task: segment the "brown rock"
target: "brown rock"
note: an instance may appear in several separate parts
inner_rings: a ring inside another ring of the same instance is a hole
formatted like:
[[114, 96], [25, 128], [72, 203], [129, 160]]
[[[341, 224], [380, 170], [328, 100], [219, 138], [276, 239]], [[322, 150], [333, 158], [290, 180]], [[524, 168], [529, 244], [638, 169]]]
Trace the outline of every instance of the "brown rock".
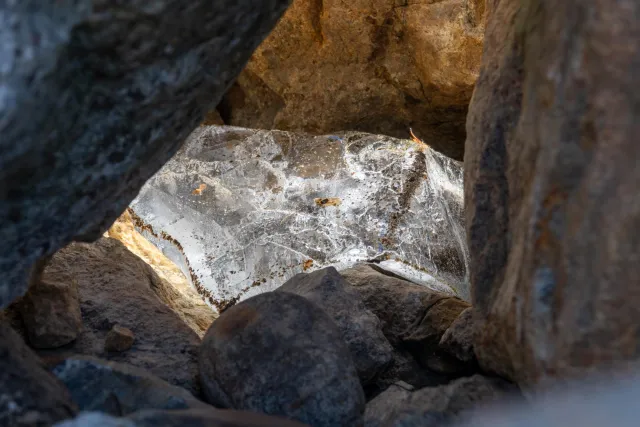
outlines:
[[36, 356], [16, 333], [0, 319], [0, 427], [17, 426], [21, 427], [50, 425], [58, 421], [74, 416], [78, 410], [65, 387], [56, 378], [46, 371]]
[[459, 314], [443, 335], [438, 345], [441, 350], [455, 357], [460, 361], [472, 363], [476, 360], [475, 354], [473, 349], [474, 341], [474, 333], [473, 310], [470, 306]]
[[37, 348], [55, 348], [69, 343], [76, 339], [82, 328], [82, 323], [77, 284], [66, 265], [54, 264], [49, 264], [40, 277], [30, 287], [27, 293], [16, 306], [22, 319], [31, 346]]
[[[164, 304], [152, 290], [152, 283], [159, 280], [154, 271], [140, 259], [126, 249], [119, 241], [109, 238], [103, 238], [92, 244], [73, 243], [56, 253], [50, 263], [51, 268], [64, 269], [74, 278], [78, 285], [84, 329], [72, 344], [56, 350], [41, 351], [40, 354], [52, 363], [58, 363], [60, 359], [81, 355], [95, 356], [145, 369], [169, 383], [183, 387], [195, 394], [199, 394], [197, 355], [200, 339], [171, 309]], [[105, 339], [115, 325], [135, 331], [135, 342], [127, 352], [105, 352]]]
[[409, 138], [409, 128], [433, 148], [459, 160], [463, 157], [465, 132], [464, 127], [467, 108], [479, 70], [484, 26], [484, 0], [466, 0], [405, 3], [389, 0], [339, 2], [335, 1], [295, 0], [275, 29], [255, 53], [246, 68], [224, 98], [218, 108], [225, 123], [243, 127], [303, 131], [322, 133], [344, 130], [357, 130], [405, 138]]
[[110, 352], [110, 351], [121, 352], [130, 349], [134, 342], [135, 338], [134, 333], [130, 329], [122, 327], [118, 325], [114, 325], [111, 329], [107, 334], [105, 341], [105, 351]]
[[608, 1], [505, 0], [488, 2], [489, 12], [483, 66], [470, 109], [465, 164], [466, 227], [471, 256], [471, 277], [478, 320], [475, 352], [483, 368], [511, 377], [523, 385], [532, 386], [634, 363], [640, 357], [640, 288], [636, 285], [640, 271], [640, 204], [637, 136], [640, 132], [640, 92], [636, 89], [640, 63], [640, 4], [634, 0]]

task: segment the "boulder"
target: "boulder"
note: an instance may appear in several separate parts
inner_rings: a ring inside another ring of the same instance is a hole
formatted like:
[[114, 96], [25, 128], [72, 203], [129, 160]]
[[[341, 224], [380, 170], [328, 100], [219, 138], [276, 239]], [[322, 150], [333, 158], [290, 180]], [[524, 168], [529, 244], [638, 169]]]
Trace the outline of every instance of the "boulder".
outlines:
[[365, 307], [359, 294], [352, 290], [344, 278], [331, 266], [308, 274], [300, 273], [287, 281], [277, 290], [293, 293], [304, 297], [324, 310], [334, 320], [341, 332], [348, 346], [362, 384], [365, 385], [375, 380], [376, 376], [391, 362], [393, 355], [393, 349], [382, 332], [379, 319]]
[[[197, 355], [200, 339], [180, 318], [177, 314], [164, 304], [153, 291], [153, 283], [159, 280], [152, 268], [125, 248], [121, 242], [110, 238], [103, 238], [93, 244], [72, 243], [54, 255], [49, 267], [65, 271], [78, 285], [84, 329], [73, 343], [55, 350], [45, 350], [38, 352], [51, 364], [57, 364], [60, 360], [77, 355], [95, 356], [145, 369], [169, 383], [183, 387], [195, 394], [199, 394]], [[104, 343], [115, 325], [131, 330], [136, 339], [129, 350], [122, 352], [109, 352]]]
[[367, 404], [365, 416], [365, 427], [435, 427], [449, 424], [450, 422], [463, 419], [467, 412], [478, 409], [482, 405], [496, 402], [502, 399], [512, 398], [517, 395], [517, 389], [512, 385], [501, 379], [476, 375], [458, 379], [449, 384], [436, 387], [428, 387], [416, 391], [409, 389], [402, 384], [393, 385]]
[[210, 403], [218, 407], [252, 411], [282, 416], [315, 426], [346, 426], [359, 425], [362, 421], [365, 399], [351, 355], [339, 329], [332, 320], [322, 309], [300, 296], [286, 292], [269, 292], [250, 298], [226, 310], [207, 332], [200, 348], [200, 376], [205, 395]]
[[197, 399], [185, 389], [170, 384], [144, 370], [128, 365], [86, 356], [78, 356], [68, 359], [53, 368], [52, 372], [67, 388], [81, 411], [98, 411], [117, 416], [127, 415], [142, 409], [170, 409], [208, 408], [206, 404]]
[[64, 385], [48, 372], [36, 356], [16, 333], [0, 319], [0, 427], [25, 427], [50, 425], [58, 421], [74, 416], [77, 411], [77, 407]]
[[292, 5], [271, 34], [257, 50], [244, 70], [218, 106], [219, 113], [226, 124], [251, 128], [291, 130], [318, 133], [355, 130], [407, 138], [411, 129], [435, 149], [459, 160], [463, 157], [465, 132], [464, 127], [467, 108], [479, 70], [484, 28], [484, 0], [405, 2], [386, 0], [343, 2], [331, 0], [294, 0]]
[[52, 253], [72, 240], [93, 240], [99, 237], [135, 197], [143, 183], [173, 155], [189, 132], [201, 121], [206, 111], [216, 104], [246, 63], [253, 51], [272, 28], [288, 4], [287, 0], [254, 1], [250, 0], [132, 2], [124, 9], [120, 1], [27, 1], [3, 2], [0, 6], [0, 37], [4, 46], [0, 56], [0, 120], [0, 183], [0, 233], [2, 240], [0, 251], [0, 310], [27, 291], [32, 266], [39, 258]]
[[55, 348], [69, 343], [76, 339], [82, 328], [82, 322], [77, 283], [67, 269], [59, 269], [58, 266], [49, 264], [39, 278], [29, 289], [27, 293], [16, 305], [22, 319], [31, 346], [37, 348]]
[[640, 273], [640, 238], [640, 205], [637, 136], [640, 126], [640, 94], [636, 89], [640, 63], [640, 27], [637, 22], [640, 6], [637, 1], [530, 1], [507, 0], [488, 2], [488, 20], [482, 69], [468, 114], [464, 180], [467, 236], [470, 250], [474, 308], [477, 314], [475, 352], [483, 368], [514, 379], [524, 386], [538, 386], [634, 363], [640, 355], [636, 337], [640, 334], [640, 293], [636, 284]]

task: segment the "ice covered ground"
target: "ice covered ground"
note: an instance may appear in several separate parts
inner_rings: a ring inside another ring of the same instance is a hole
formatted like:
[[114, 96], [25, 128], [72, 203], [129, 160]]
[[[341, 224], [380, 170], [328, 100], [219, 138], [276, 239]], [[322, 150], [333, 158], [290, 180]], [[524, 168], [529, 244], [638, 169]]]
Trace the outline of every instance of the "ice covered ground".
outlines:
[[258, 293], [275, 289], [294, 274], [332, 265], [340, 270], [361, 261], [378, 262], [380, 266], [424, 285], [469, 299], [468, 261], [463, 222], [462, 164], [442, 156], [419, 142], [354, 132], [317, 136], [277, 131], [263, 131], [229, 127], [203, 126], [194, 131], [178, 154], [145, 185], [131, 207], [140, 220], [138, 228], [185, 271], [208, 301], [219, 308]]

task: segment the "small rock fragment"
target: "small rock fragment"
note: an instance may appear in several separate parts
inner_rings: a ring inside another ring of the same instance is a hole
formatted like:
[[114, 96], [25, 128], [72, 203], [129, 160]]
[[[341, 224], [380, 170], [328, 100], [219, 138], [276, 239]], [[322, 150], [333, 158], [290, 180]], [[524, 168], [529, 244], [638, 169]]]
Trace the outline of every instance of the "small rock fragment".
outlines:
[[131, 348], [135, 339], [133, 332], [129, 329], [118, 325], [114, 325], [107, 335], [105, 341], [105, 351], [110, 352], [122, 352], [127, 350]]
[[473, 323], [473, 309], [470, 307], [460, 313], [458, 317], [445, 332], [440, 341], [439, 348], [463, 362], [467, 362], [471, 363], [476, 361], [476, 357], [473, 348], [473, 340], [474, 336]]

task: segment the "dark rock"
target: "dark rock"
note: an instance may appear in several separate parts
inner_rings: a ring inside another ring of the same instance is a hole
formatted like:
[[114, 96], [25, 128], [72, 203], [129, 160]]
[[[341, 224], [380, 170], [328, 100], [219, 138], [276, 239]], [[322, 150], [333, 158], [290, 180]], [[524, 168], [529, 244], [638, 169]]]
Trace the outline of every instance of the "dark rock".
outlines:
[[408, 390], [401, 385], [393, 385], [367, 404], [365, 416], [365, 427], [437, 427], [456, 420], [462, 419], [467, 411], [476, 410], [479, 406], [505, 399], [517, 394], [517, 389], [509, 383], [501, 379], [484, 377], [479, 375], [457, 379], [449, 384], [436, 387], [429, 387], [414, 391]]
[[77, 408], [64, 386], [56, 378], [46, 371], [36, 356], [16, 333], [0, 319], [0, 426], [17, 426], [21, 427], [34, 426], [46, 426], [73, 416], [77, 412]]
[[[93, 244], [72, 243], [54, 255], [48, 268], [66, 271], [78, 284], [84, 329], [73, 343], [55, 350], [40, 351], [41, 356], [55, 364], [62, 360], [79, 354], [95, 356], [145, 369], [169, 383], [185, 388], [195, 395], [199, 394], [197, 355], [200, 339], [171, 309], [162, 303], [153, 290], [153, 282], [159, 279], [153, 270], [139, 258], [127, 250], [118, 240], [103, 238]], [[109, 333], [115, 325], [130, 329], [136, 335], [133, 345], [127, 352], [109, 352], [105, 350], [105, 342]]]
[[74, 400], [82, 411], [99, 411], [118, 416], [125, 415], [144, 409], [174, 409], [207, 408], [206, 404], [198, 400], [186, 390], [180, 387], [173, 386], [148, 372], [128, 365], [107, 361], [85, 356], [79, 356], [65, 360], [53, 369], [53, 373], [66, 385]]
[[455, 357], [462, 362], [467, 362], [471, 363], [475, 362], [476, 358], [473, 348], [474, 331], [473, 314], [473, 309], [470, 307], [462, 311], [459, 315], [448, 328], [440, 340], [438, 347], [442, 350]]
[[332, 266], [307, 274], [302, 273], [294, 276], [277, 290], [296, 294], [304, 297], [323, 309], [336, 323], [341, 331], [344, 339], [348, 345], [362, 384], [365, 385], [373, 381], [377, 375], [391, 362], [393, 355], [393, 349], [382, 332], [379, 319], [365, 307], [359, 294], [352, 290], [344, 278]]
[[477, 316], [475, 352], [482, 368], [515, 379], [519, 384], [533, 387], [636, 363], [640, 358], [637, 336], [640, 330], [640, 294], [636, 285], [640, 272], [640, 206], [638, 152], [640, 93], [637, 89], [637, 77], [640, 72], [640, 5], [636, 0], [607, 1], [508, 0], [488, 2], [488, 20], [483, 64], [468, 115], [464, 181], [467, 237], [469, 243], [474, 306]]
[[105, 342], [105, 352], [114, 351], [121, 352], [130, 349], [134, 342], [135, 338], [133, 332], [129, 329], [118, 325], [114, 325], [108, 333]]
[[254, 1], [250, 0], [129, 2], [124, 10], [121, 2], [84, 0], [69, 2], [27, 0], [0, 4], [0, 38], [5, 46], [0, 55], [0, 119], [0, 183], [0, 233], [3, 237], [0, 252], [0, 309], [5, 307], [26, 291], [31, 268], [40, 257], [52, 253], [72, 240], [95, 240], [113, 222], [135, 196], [144, 182], [173, 155], [190, 131], [200, 123], [206, 110], [215, 105], [246, 63], [252, 52], [271, 29], [289, 2], [285, 0]]
[[253, 411], [282, 416], [316, 426], [346, 426], [359, 425], [362, 421], [365, 399], [351, 355], [339, 329], [324, 311], [304, 298], [287, 292], [269, 292], [250, 298], [224, 311], [207, 332], [200, 349], [200, 372], [203, 389], [209, 402], [218, 407]]
[[33, 283], [24, 297], [16, 305], [22, 319], [31, 346], [37, 348], [55, 348], [69, 343], [76, 339], [82, 328], [82, 322], [77, 283], [67, 269], [53, 265], [45, 268], [42, 276]]

